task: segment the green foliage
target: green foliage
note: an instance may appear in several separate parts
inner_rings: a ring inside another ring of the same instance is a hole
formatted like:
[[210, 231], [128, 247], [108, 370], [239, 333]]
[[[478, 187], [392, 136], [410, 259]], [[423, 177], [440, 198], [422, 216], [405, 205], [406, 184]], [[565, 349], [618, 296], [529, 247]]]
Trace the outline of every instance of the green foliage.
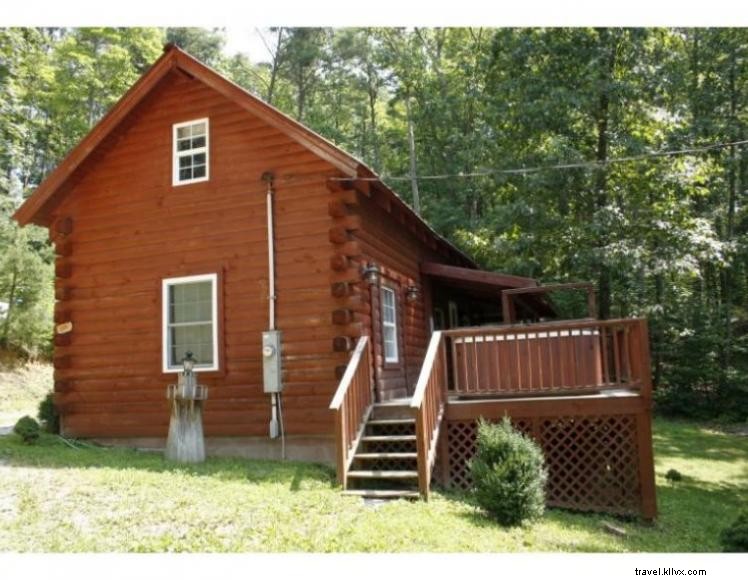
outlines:
[[197, 58], [206, 64], [219, 69], [224, 60], [223, 50], [226, 42], [225, 35], [221, 30], [215, 29], [193, 28], [182, 28], [176, 27], [166, 29], [166, 41], [174, 44]]
[[27, 444], [34, 444], [39, 439], [41, 430], [38, 422], [30, 416], [24, 416], [16, 422], [13, 431]]
[[[223, 30], [188, 28], [124, 28], [0, 29], [0, 301], [11, 303], [9, 319], [0, 321], [0, 342], [34, 356], [48, 354], [51, 331], [52, 252], [42, 230], [20, 234], [9, 219], [20, 203], [158, 56], [165, 40], [175, 43], [373, 166], [412, 203], [417, 188], [424, 217], [440, 232], [474, 255], [483, 267], [553, 282], [592, 280], [597, 286], [603, 316], [645, 316], [650, 320], [652, 360], [658, 410], [665, 414], [739, 421], [748, 418], [748, 165], [744, 146], [714, 148], [706, 152], [611, 164], [610, 159], [747, 139], [748, 132], [748, 29], [464, 28], [273, 28], [261, 31], [271, 57], [258, 64], [241, 55], [226, 55]], [[565, 316], [578, 316], [583, 304], [561, 296], [557, 303]], [[550, 166], [593, 161], [589, 166], [547, 170]], [[417, 175], [447, 175], [442, 179], [409, 179], [413, 167]], [[547, 168], [524, 173], [496, 171], [523, 168]]]
[[509, 419], [505, 417], [501, 423], [495, 424], [479, 421], [475, 455], [468, 466], [474, 483], [474, 495], [477, 502], [489, 515], [505, 526], [514, 526], [539, 518], [543, 514], [545, 507], [545, 487], [547, 476], [542, 452], [536, 443], [513, 428]]
[[734, 522], [724, 529], [720, 535], [720, 541], [724, 552], [739, 552], [743, 553], [748, 552], [748, 511], [742, 511]]
[[[47, 356], [51, 353], [52, 314], [54, 299], [52, 286], [53, 270], [51, 251], [46, 241], [46, 233], [39, 227], [20, 228], [12, 221], [6, 218], [0, 220], [0, 295], [8, 304], [7, 315], [0, 319], [0, 347], [18, 350], [32, 357]], [[0, 218], [4, 214], [0, 209]]]
[[59, 434], [60, 430], [60, 419], [54, 401], [54, 393], [50, 391], [39, 404], [38, 409], [38, 418], [46, 432], [54, 434]]

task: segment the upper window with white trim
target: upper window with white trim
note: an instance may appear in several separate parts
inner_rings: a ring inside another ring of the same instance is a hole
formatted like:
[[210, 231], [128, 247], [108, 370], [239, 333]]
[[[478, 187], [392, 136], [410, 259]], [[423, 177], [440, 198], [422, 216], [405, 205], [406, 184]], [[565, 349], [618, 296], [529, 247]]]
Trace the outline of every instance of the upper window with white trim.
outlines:
[[173, 186], [209, 180], [209, 119], [205, 118], [176, 124], [173, 127]]
[[398, 343], [397, 318], [396, 295], [393, 289], [386, 287], [381, 287], [382, 324], [384, 357], [386, 363], [397, 363], [399, 360]]
[[178, 371], [182, 369], [182, 361], [187, 352], [192, 352], [196, 361], [195, 370], [218, 370], [217, 295], [217, 274], [201, 275], [167, 279], [163, 280], [163, 372]]

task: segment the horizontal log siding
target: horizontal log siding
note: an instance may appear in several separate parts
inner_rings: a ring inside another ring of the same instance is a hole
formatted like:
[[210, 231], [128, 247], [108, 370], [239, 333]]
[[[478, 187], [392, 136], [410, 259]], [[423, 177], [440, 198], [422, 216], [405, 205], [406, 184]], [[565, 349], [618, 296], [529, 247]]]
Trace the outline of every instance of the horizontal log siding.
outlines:
[[[330, 295], [330, 284], [336, 280], [329, 266], [332, 248], [327, 236], [333, 220], [326, 213], [330, 196], [326, 181], [333, 168], [299, 145], [197, 81], [175, 74], [165, 79], [75, 178], [73, 190], [55, 211], [55, 219], [72, 218], [72, 234], [51, 234], [68, 256], [58, 256], [58, 271], [70, 274], [56, 279], [58, 319], [74, 322], [69, 344], [56, 347], [57, 358], [70, 362], [55, 369], [65, 431], [72, 436], [166, 436], [169, 416], [164, 391], [175, 375], [162, 373], [161, 284], [162, 278], [218, 271], [222, 301], [220, 372], [201, 374], [200, 381], [211, 388], [205, 411], [205, 431], [208, 436], [265, 436], [270, 415], [269, 398], [262, 393], [261, 332], [267, 328], [267, 260], [264, 170], [275, 172], [277, 326], [283, 331], [284, 409], [288, 434], [333, 434], [334, 427], [328, 406], [336, 385], [335, 368], [346, 362], [346, 354], [332, 351], [332, 338], [341, 332], [329, 323], [330, 313], [341, 302]], [[210, 181], [172, 188], [172, 124], [204, 117], [210, 117]], [[361, 333], [358, 327], [350, 327], [349, 334]]]
[[[384, 363], [381, 329], [380, 297], [378, 291], [371, 292], [371, 326], [369, 330], [373, 338], [372, 348], [375, 368], [375, 379], [383, 399], [407, 396], [412, 393], [422, 365], [430, 334], [429, 319], [425, 309], [426, 294], [425, 281], [421, 278], [420, 265], [423, 261], [452, 263], [448, 258], [439, 254], [427, 244], [401, 220], [397, 210], [384, 203], [375, 191], [371, 197], [359, 195], [360, 205], [358, 209], [363, 217], [361, 229], [354, 232], [354, 238], [360, 245], [363, 263], [374, 260], [383, 270], [382, 283], [394, 282], [398, 285], [399, 347], [402, 364], [393, 367]], [[408, 302], [405, 297], [406, 289], [411, 284], [418, 285], [420, 292], [417, 302]]]

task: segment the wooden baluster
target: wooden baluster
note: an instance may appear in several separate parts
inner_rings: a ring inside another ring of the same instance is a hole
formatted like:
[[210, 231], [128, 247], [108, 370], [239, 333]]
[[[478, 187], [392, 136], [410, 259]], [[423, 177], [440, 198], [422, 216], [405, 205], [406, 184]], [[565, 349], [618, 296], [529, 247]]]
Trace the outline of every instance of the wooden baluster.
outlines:
[[457, 393], [462, 392], [462, 386], [461, 375], [462, 373], [461, 364], [458, 360], [459, 339], [453, 337], [451, 344], [452, 371], [453, 381], [453, 390]]
[[496, 363], [496, 373], [495, 377], [496, 383], [496, 388], [497, 392], [501, 392], [503, 389], [503, 382], [502, 378], [503, 370], [503, 366], [501, 360], [501, 355], [505, 341], [499, 341], [499, 334], [494, 336], [493, 350]]
[[579, 359], [577, 345], [577, 336], [574, 335], [573, 328], [570, 331], [570, 340], [572, 356], [571, 361], [571, 365], [573, 379], [571, 385], [575, 389], [579, 384]]
[[515, 384], [513, 386], [513, 390], [520, 391], [522, 387], [522, 367], [521, 362], [519, 341], [515, 332], [513, 341], [515, 354], [513, 363], [513, 367], [516, 374]]
[[611, 333], [613, 340], [613, 358], [615, 373], [616, 385], [621, 385], [622, 382], [621, 377], [621, 372], [620, 349], [618, 336], [619, 334], [619, 328], [612, 328]]
[[632, 369], [629, 345], [631, 327], [628, 323], [622, 328], [623, 338], [622, 343], [623, 357], [625, 372], [626, 383], [629, 384], [632, 382]]
[[601, 325], [600, 333], [601, 341], [601, 347], [600, 347], [603, 366], [603, 384], [606, 386], [610, 384], [610, 374], [608, 358], [607, 328], [605, 325]]
[[471, 389], [476, 392], [480, 391], [479, 375], [478, 356], [478, 349], [475, 335], [472, 338], [472, 358], [471, 356], [473, 379]]
[[566, 376], [567, 368], [566, 351], [567, 353], [565, 338], [562, 333], [562, 329], [559, 329], [557, 339], [558, 348], [559, 374], [560, 379], [559, 388], [563, 389], [567, 385]]
[[531, 342], [528, 333], [524, 333], [524, 341], [525, 348], [524, 348], [526, 355], [524, 361], [526, 365], [526, 369], [527, 371], [525, 375], [527, 379], [526, 388], [528, 390], [532, 390], [533, 386], [533, 378], [531, 356]]
[[342, 408], [337, 411], [336, 432], [336, 437], [339, 443], [338, 448], [338, 457], [337, 464], [338, 482], [345, 491], [347, 484], [347, 475], [346, 471], [347, 463], [347, 452], [345, 416], [343, 409]]

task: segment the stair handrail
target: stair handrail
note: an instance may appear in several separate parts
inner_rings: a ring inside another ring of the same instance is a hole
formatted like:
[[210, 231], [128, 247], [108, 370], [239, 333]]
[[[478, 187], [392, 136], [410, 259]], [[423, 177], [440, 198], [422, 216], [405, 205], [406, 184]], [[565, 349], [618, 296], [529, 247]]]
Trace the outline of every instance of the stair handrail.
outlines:
[[339, 483], [345, 490], [347, 482], [347, 473], [353, 460], [353, 454], [363, 433], [373, 405], [373, 390], [370, 340], [368, 336], [362, 336], [358, 340], [348, 364], [329, 407], [335, 413], [337, 474]]
[[431, 476], [436, 457], [436, 452], [447, 396], [447, 373], [446, 350], [442, 332], [436, 330], [431, 337], [424, 361], [410, 405], [416, 419], [416, 440], [419, 490], [422, 496], [427, 500], [430, 493]]

